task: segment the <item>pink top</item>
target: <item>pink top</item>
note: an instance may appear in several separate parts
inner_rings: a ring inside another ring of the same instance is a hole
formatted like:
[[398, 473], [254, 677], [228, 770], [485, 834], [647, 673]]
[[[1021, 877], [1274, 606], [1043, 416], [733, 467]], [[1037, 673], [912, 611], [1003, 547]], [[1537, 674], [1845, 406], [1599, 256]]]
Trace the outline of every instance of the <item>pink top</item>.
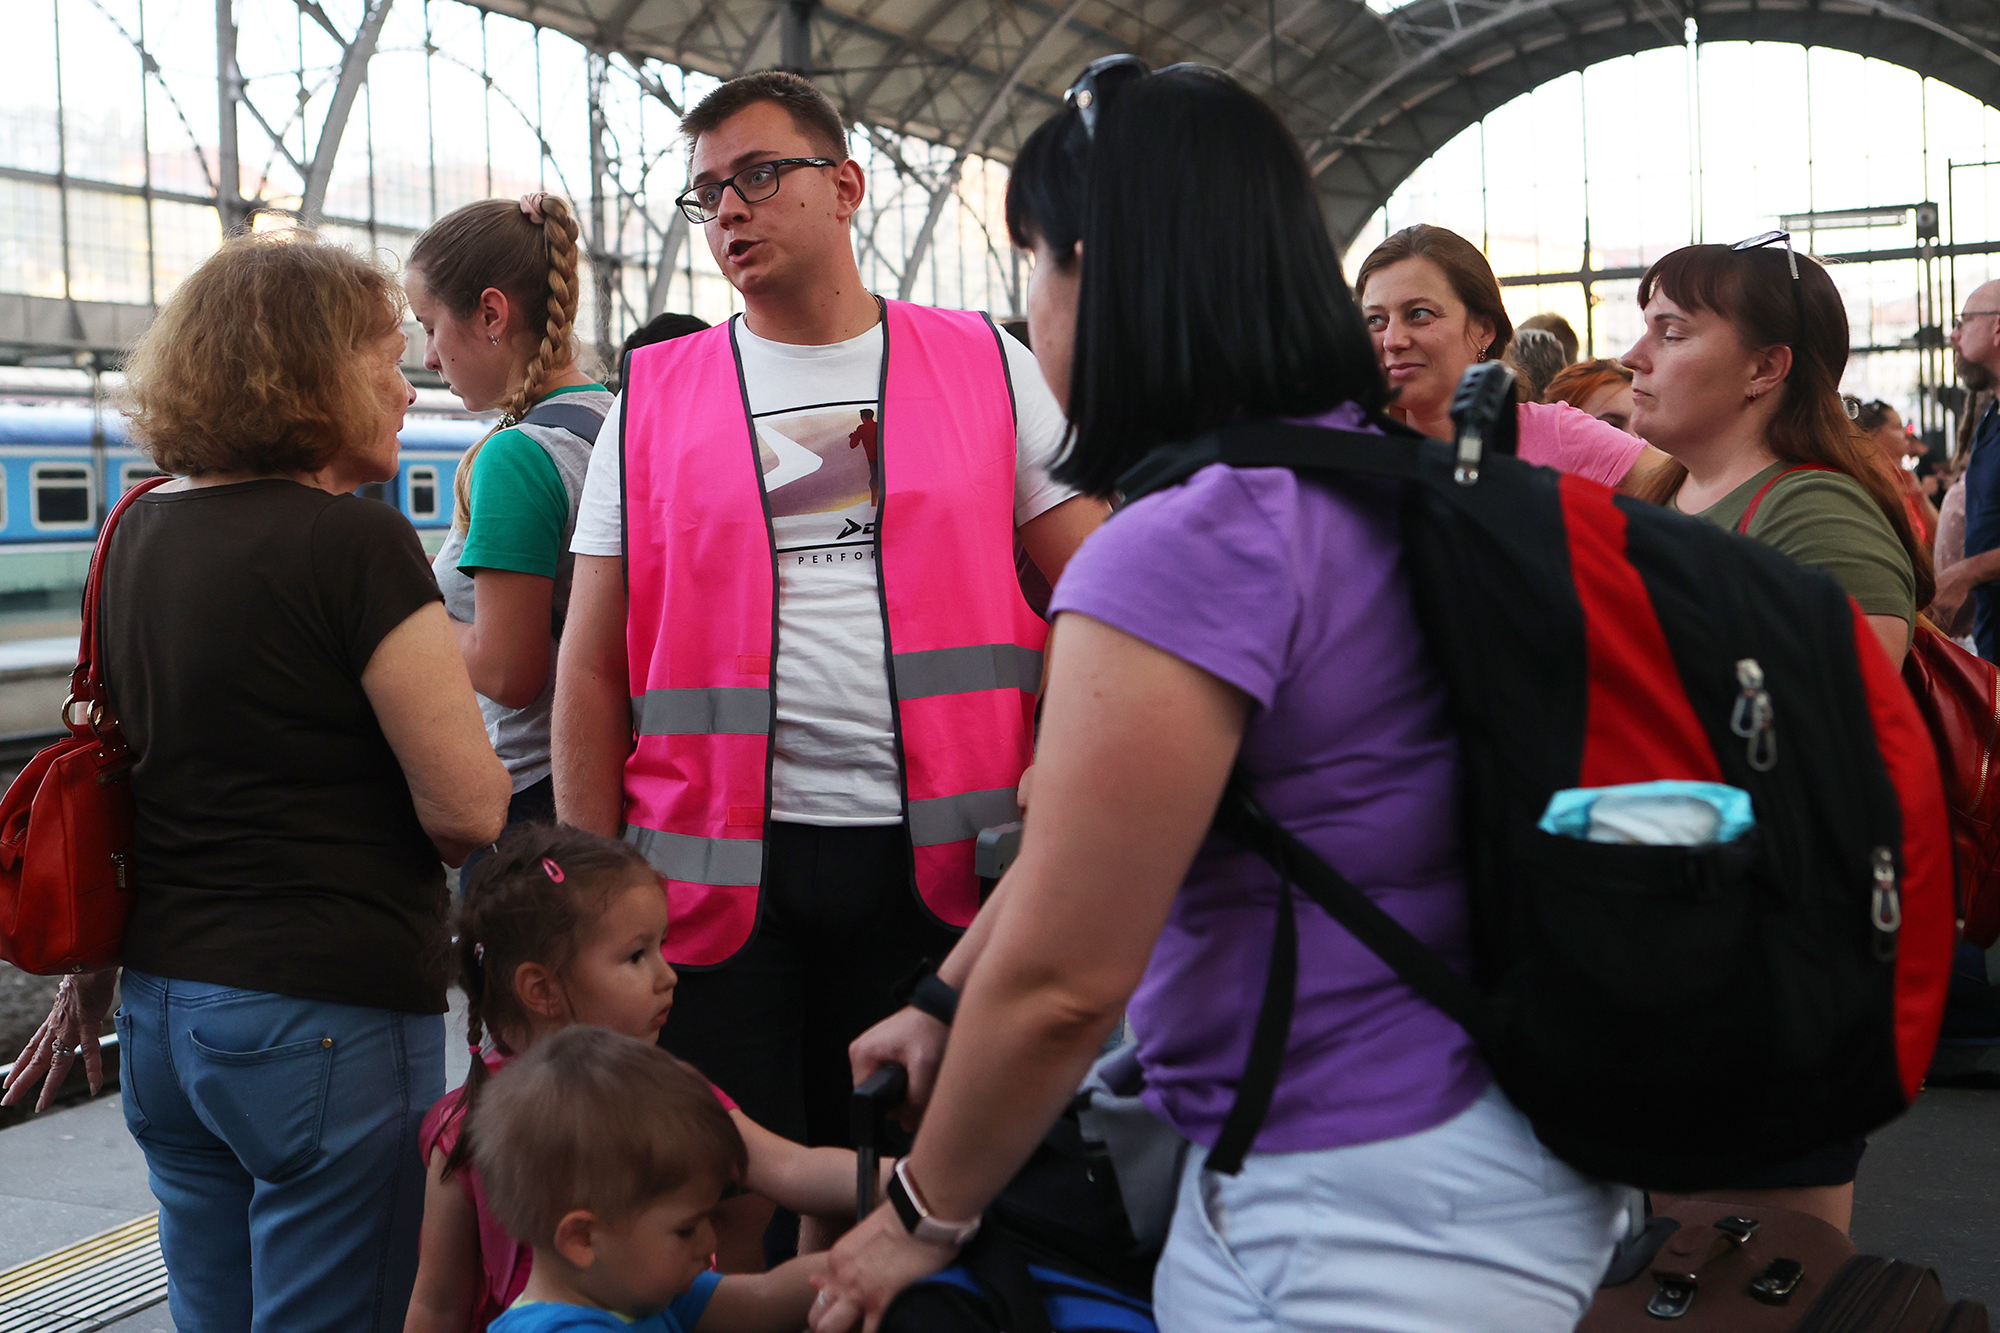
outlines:
[[1610, 486], [1618, 485], [1645, 447], [1645, 442], [1566, 403], [1525, 403], [1518, 405], [1518, 456], [1529, 462], [1573, 474]]
[[[532, 1270], [532, 1248], [512, 1238], [492, 1214], [477, 1170], [468, 1162], [453, 1173], [475, 1205], [480, 1254], [480, 1274], [468, 1328], [471, 1333], [483, 1333], [491, 1321], [505, 1313], [522, 1293]], [[464, 1086], [444, 1095], [426, 1114], [420, 1130], [420, 1152], [427, 1167], [434, 1151], [441, 1150], [448, 1156], [456, 1146], [463, 1121]], [[726, 1110], [739, 1109], [731, 1098], [711, 1082], [710, 1088]], [[490, 1073], [496, 1071], [506, 1062], [498, 1056], [482, 1054]]]

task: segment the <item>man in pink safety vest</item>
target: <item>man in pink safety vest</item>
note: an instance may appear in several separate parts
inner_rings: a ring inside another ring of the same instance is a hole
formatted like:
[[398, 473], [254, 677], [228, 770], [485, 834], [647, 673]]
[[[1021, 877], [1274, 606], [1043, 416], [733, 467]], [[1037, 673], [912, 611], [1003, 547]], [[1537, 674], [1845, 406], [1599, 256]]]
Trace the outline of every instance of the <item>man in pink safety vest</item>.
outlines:
[[982, 316], [881, 301], [862, 285], [849, 232], [866, 187], [836, 108], [804, 78], [771, 71], [722, 84], [686, 116], [692, 185], [679, 201], [745, 305], [745, 313], [714, 329], [634, 352], [595, 451], [576, 523], [574, 588], [560, 650], [554, 716], [554, 781], [561, 820], [640, 845], [665, 882], [672, 911], [666, 952], [680, 979], [662, 1043], [697, 1066], [763, 1126], [809, 1144], [847, 1142], [848, 1042], [891, 1010], [922, 965], [939, 961], [978, 906], [969, 857], [977, 829], [1018, 817], [1012, 791], [1029, 759], [1044, 628], [1019, 596], [1015, 541], [1052, 583], [1105, 509], [1048, 479], [1065, 424], [1028, 351]]

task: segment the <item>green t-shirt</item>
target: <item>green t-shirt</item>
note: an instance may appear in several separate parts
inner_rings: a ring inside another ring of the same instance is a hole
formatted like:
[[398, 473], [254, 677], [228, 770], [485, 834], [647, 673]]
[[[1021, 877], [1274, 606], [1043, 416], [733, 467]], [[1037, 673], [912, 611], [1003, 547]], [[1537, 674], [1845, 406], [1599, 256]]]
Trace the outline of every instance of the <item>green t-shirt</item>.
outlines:
[[[1774, 484], [1759, 506], [1747, 533], [1804, 565], [1830, 574], [1867, 614], [1899, 617], [1915, 623], [1915, 582], [1910, 558], [1887, 518], [1862, 484], [1842, 472], [1797, 471]], [[1734, 532], [1749, 504], [1763, 486], [1793, 464], [1780, 462], [1764, 469], [1698, 516]]]
[[[461, 570], [496, 569], [554, 578], [558, 572], [569, 511], [569, 497], [561, 475], [546, 451], [519, 429], [508, 428], [485, 440], [474, 461], [470, 494], [470, 520], [458, 566]], [[602, 385], [590, 384], [558, 389], [543, 399], [574, 392], [607, 392]]]

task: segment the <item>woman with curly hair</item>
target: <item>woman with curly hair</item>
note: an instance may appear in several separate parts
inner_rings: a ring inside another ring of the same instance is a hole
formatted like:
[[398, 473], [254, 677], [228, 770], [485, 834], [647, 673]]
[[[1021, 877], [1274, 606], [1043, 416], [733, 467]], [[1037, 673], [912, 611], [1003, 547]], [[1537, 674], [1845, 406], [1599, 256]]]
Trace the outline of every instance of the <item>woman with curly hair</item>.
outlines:
[[101, 1079], [96, 1037], [116, 991], [125, 1118], [148, 1162], [175, 1326], [186, 1330], [390, 1330], [400, 1328], [415, 1274], [424, 1167], [411, 1148], [424, 1113], [443, 1091], [448, 939], [443, 869], [498, 834], [507, 794], [415, 531], [397, 510], [350, 493], [396, 474], [399, 428], [413, 393], [401, 370], [400, 292], [390, 274], [344, 250], [307, 239], [254, 234], [231, 239], [180, 284], [128, 361], [134, 432], [171, 481], [137, 498], [113, 533], [103, 558], [101, 662], [133, 757], [132, 910], [118, 967], [65, 978], [53, 1012], [14, 1067], [6, 1101], [41, 1081], [44, 1106], [80, 1048], [95, 1086]]

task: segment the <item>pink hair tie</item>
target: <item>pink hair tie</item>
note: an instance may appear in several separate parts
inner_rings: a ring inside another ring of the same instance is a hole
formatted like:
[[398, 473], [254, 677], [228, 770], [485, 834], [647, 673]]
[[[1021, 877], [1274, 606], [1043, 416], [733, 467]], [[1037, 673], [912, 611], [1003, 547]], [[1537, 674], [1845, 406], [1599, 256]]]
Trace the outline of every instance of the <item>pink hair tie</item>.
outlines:
[[561, 868], [552, 858], [545, 857], [541, 859], [541, 867], [552, 881], [559, 884], [565, 882], [565, 875]]
[[532, 222], [539, 225], [544, 224], [543, 201], [549, 197], [547, 193], [538, 191], [523, 194], [519, 200], [520, 211]]

